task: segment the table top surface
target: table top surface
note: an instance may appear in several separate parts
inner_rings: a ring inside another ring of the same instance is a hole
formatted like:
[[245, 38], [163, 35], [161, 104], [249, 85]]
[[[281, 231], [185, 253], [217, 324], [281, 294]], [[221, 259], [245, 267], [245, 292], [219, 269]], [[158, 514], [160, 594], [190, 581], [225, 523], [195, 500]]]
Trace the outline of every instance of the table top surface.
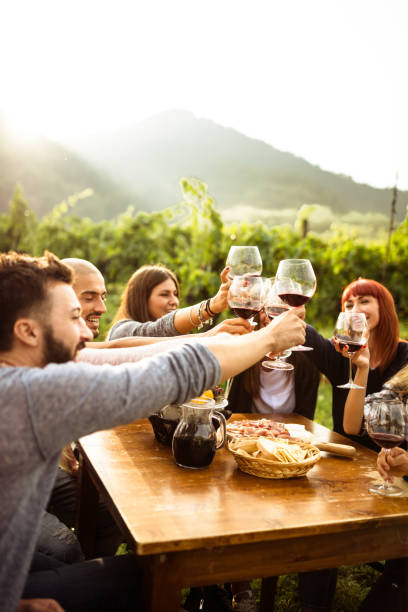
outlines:
[[[390, 523], [408, 525], [408, 483], [399, 478], [395, 480], [405, 491], [404, 497], [386, 498], [371, 494], [367, 488], [375, 481], [382, 481], [375, 468], [377, 454], [356, 443], [357, 453], [353, 460], [323, 453], [320, 461], [304, 477], [287, 479], [267, 479], [255, 477], [240, 471], [231, 453], [225, 448], [218, 451], [211, 465], [207, 469], [193, 470], [177, 467], [169, 448], [156, 442], [149, 420], [143, 419], [131, 424], [81, 438], [80, 443], [85, 459], [107, 502], [112, 507], [135, 544], [136, 552], [143, 555], [274, 540], [333, 533], [364, 528], [371, 524], [377, 527]], [[351, 444], [349, 440], [301, 416], [293, 415], [268, 417], [283, 422], [304, 424], [319, 440]], [[267, 415], [233, 415], [232, 419], [243, 418], [265, 418]]]

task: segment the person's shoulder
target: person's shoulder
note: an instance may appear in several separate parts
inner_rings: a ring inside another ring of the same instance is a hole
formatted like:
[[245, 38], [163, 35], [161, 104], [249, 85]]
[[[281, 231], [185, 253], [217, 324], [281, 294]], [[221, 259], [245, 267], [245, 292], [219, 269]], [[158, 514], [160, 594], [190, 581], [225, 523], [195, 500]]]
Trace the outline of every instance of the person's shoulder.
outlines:
[[398, 344], [397, 351], [398, 356], [400, 356], [408, 361], [408, 342], [404, 340], [400, 340]]
[[132, 323], [136, 323], [131, 319], [121, 319], [113, 324], [113, 325], [109, 331], [107, 336], [107, 340], [117, 339], [116, 338], [116, 334], [118, 330], [122, 330], [124, 325], [127, 324]]

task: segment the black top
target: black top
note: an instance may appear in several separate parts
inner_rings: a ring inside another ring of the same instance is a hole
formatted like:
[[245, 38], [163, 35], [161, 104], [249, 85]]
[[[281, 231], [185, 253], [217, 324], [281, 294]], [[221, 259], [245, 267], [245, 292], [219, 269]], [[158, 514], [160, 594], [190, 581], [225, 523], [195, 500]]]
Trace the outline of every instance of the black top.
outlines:
[[[288, 359], [295, 367], [294, 373], [295, 379], [295, 412], [313, 420], [316, 406], [317, 395], [320, 378], [319, 370], [305, 357], [305, 353], [297, 352], [293, 352]], [[234, 378], [228, 398], [229, 404], [229, 409], [234, 413], [248, 413], [252, 412], [252, 399], [248, 392], [244, 389], [244, 377], [245, 371]]]
[[[305, 345], [313, 347], [314, 351], [307, 351], [306, 355], [328, 379], [332, 385], [332, 407], [333, 431], [346, 435], [343, 428], [343, 422], [344, 408], [349, 389], [338, 389], [337, 385], [347, 383], [349, 375], [349, 365], [348, 360], [338, 353], [330, 340], [324, 338], [311, 326], [307, 324]], [[369, 370], [366, 393], [368, 395], [380, 391], [384, 384], [388, 380], [408, 362], [408, 343], [400, 341], [394, 358], [389, 366], [382, 372], [377, 368]], [[352, 439], [378, 451], [378, 447], [366, 436], [362, 437], [347, 435]]]

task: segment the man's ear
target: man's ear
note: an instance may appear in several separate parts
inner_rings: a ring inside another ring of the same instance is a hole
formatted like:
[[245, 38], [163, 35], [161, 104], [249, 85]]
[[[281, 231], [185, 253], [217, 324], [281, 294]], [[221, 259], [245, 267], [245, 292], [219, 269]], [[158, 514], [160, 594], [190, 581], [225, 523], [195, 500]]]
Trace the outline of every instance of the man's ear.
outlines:
[[13, 330], [14, 330], [14, 337], [24, 344], [28, 345], [32, 347], [36, 347], [39, 345], [41, 334], [42, 329], [38, 321], [34, 319], [30, 318], [20, 318], [15, 322]]

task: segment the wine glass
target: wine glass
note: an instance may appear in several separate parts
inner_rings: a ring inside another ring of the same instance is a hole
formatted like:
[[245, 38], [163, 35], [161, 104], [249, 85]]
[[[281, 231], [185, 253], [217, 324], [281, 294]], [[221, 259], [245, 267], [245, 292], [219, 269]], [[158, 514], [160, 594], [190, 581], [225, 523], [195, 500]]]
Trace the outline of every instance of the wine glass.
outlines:
[[[306, 259], [289, 259], [280, 261], [276, 275], [277, 292], [282, 301], [289, 305], [289, 307], [295, 307], [303, 305], [309, 301], [314, 294], [316, 289], [316, 277], [311, 262]], [[294, 351], [304, 351], [313, 350], [312, 347], [299, 345], [291, 348]]]
[[[370, 437], [376, 444], [385, 449], [385, 453], [388, 454], [392, 448], [401, 444], [404, 440], [406, 436], [407, 418], [407, 411], [404, 402], [398, 399], [383, 400], [373, 400], [366, 418], [366, 426], [367, 432]], [[375, 484], [369, 488], [370, 492], [386, 496], [396, 496], [400, 495], [404, 492], [400, 487], [390, 484], [386, 479], [382, 485]]]
[[257, 246], [231, 246], [227, 257], [226, 264], [230, 269], [228, 274], [230, 278], [237, 276], [260, 276], [262, 272], [262, 261], [259, 250]]
[[231, 309], [238, 316], [248, 320], [252, 323], [252, 317], [262, 310], [270, 283], [269, 279], [258, 276], [235, 276], [232, 281], [231, 285], [228, 292], [228, 302]]
[[348, 346], [349, 368], [349, 379], [347, 383], [342, 385], [337, 385], [338, 388], [351, 389], [364, 389], [364, 387], [358, 385], [353, 382], [352, 373], [352, 363], [351, 358], [354, 353], [367, 343], [368, 335], [368, 328], [366, 318], [364, 313], [350, 312], [341, 312], [338, 317], [334, 332], [334, 337], [342, 349]]
[[[277, 284], [275, 283], [275, 279], [271, 279], [271, 287], [268, 292], [265, 301], [264, 310], [269, 319], [273, 320], [276, 317], [290, 309], [290, 306], [283, 301], [279, 296], [277, 292]], [[278, 354], [271, 353], [267, 353], [268, 360], [264, 360], [261, 366], [265, 369], [293, 370], [294, 366], [279, 358], [282, 357], [286, 357], [290, 356], [291, 352], [289, 349]]]

